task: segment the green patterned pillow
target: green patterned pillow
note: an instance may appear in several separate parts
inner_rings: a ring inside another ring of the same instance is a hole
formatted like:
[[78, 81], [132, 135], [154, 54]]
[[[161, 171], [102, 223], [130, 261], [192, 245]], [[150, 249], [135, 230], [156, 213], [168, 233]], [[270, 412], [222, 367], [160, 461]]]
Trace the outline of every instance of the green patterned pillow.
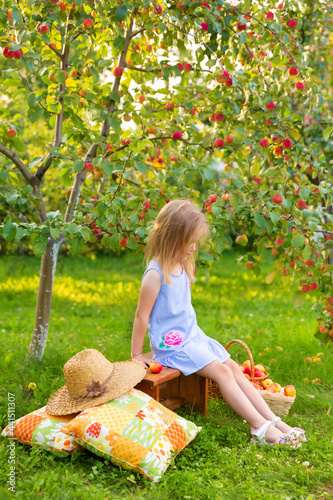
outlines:
[[2, 432], [2, 436], [14, 439], [26, 444], [32, 444], [44, 446], [53, 450], [71, 453], [80, 447], [71, 436], [65, 434], [60, 430], [63, 425], [71, 421], [76, 415], [54, 416], [47, 414], [44, 407], [43, 407], [9, 424]]
[[78, 443], [99, 456], [109, 459], [114, 464], [133, 471], [138, 472], [154, 481], [158, 481], [168, 466], [173, 456], [177, 455], [197, 434], [202, 429], [191, 422], [181, 417], [166, 408], [148, 395], [136, 389], [131, 389], [130, 391], [102, 405], [85, 410], [61, 429], [64, 433], [72, 435]]

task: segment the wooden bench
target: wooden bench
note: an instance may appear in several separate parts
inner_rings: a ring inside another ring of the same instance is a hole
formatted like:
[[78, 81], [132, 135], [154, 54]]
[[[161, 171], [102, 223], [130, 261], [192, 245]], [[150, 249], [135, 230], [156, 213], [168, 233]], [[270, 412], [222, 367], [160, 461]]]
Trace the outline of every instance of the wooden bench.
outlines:
[[[174, 410], [186, 404], [190, 406], [196, 411], [202, 413], [206, 416], [207, 412], [208, 379], [194, 374], [185, 377], [179, 370], [163, 366], [162, 371], [157, 374], [153, 374], [148, 368], [145, 378], [134, 387], [149, 395], [169, 409]], [[154, 357], [151, 351], [147, 356]]]

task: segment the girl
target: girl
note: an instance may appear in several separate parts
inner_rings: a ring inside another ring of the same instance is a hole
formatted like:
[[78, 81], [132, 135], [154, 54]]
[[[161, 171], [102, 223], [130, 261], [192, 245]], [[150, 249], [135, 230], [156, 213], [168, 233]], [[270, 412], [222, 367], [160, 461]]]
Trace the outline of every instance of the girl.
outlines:
[[274, 443], [298, 448], [305, 439], [305, 434], [303, 430], [291, 427], [275, 416], [258, 392], [243, 374], [237, 363], [230, 359], [230, 355], [217, 341], [210, 338], [198, 327], [194, 310], [191, 304], [191, 283], [194, 279], [195, 257], [198, 242], [209, 233], [208, 223], [204, 214], [189, 200], [175, 200], [165, 205], [158, 215], [150, 233], [145, 254], [148, 266], [144, 274], [132, 333], [132, 358], [149, 365], [152, 360], [142, 353], [144, 339], [149, 323], [149, 336], [155, 359], [164, 365], [178, 369], [185, 375], [196, 373], [217, 383], [223, 398], [233, 410], [251, 425], [251, 442], [257, 442], [261, 444]]

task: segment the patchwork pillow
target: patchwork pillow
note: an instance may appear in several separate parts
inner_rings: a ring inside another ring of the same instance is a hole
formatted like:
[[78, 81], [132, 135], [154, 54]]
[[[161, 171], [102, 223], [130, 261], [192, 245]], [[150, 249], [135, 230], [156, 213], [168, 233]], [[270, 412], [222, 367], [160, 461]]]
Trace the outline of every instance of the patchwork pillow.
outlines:
[[44, 407], [43, 407], [9, 424], [2, 432], [2, 436], [14, 439], [26, 444], [39, 445], [58, 451], [71, 453], [76, 450], [82, 448], [76, 442], [73, 437], [65, 434], [60, 430], [63, 425], [71, 421], [77, 414], [62, 416], [54, 416], [47, 414]]
[[126, 393], [102, 405], [84, 410], [80, 414], [61, 429], [64, 433], [73, 435], [77, 442], [95, 454], [108, 459], [114, 464], [141, 474], [153, 481], [158, 481], [170, 463], [171, 459], [192, 441], [201, 428], [171, 411], [146, 394], [136, 389], [132, 389]]

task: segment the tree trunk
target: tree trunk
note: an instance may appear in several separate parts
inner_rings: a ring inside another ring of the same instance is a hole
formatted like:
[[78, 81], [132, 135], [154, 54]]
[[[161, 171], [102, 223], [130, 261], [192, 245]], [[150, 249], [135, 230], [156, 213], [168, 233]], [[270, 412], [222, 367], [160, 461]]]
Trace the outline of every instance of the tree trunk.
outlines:
[[41, 260], [41, 265], [40, 276], [37, 300], [35, 322], [32, 336], [29, 347], [28, 359], [31, 360], [42, 361], [48, 334], [49, 323], [51, 307], [53, 287], [57, 261], [59, 250], [63, 240], [62, 238], [56, 241], [52, 238], [50, 238]]

